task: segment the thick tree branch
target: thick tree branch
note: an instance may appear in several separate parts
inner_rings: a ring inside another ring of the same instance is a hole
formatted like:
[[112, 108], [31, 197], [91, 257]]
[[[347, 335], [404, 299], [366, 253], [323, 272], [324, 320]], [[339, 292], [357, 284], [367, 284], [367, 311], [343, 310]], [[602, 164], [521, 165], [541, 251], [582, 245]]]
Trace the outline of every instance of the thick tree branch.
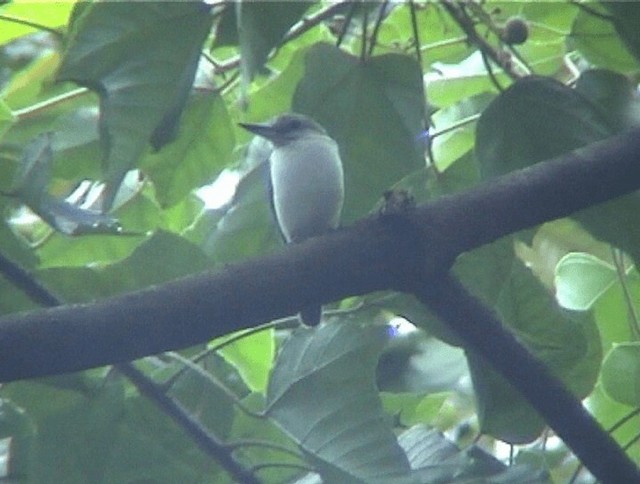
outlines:
[[282, 252], [127, 294], [91, 303], [71, 305], [0, 317], [0, 382], [56, 374], [127, 361], [148, 355], [190, 346], [230, 332], [295, 313], [302, 307], [385, 289], [412, 291], [417, 270], [421, 277], [436, 277], [448, 269], [457, 255], [516, 231], [571, 214], [587, 207], [630, 192], [640, 187], [640, 130], [635, 130], [554, 160], [531, 167], [457, 195], [447, 196], [419, 208], [395, 225], [386, 218], [370, 217], [349, 228], [285, 248]]
[[[147, 355], [188, 346], [249, 326], [297, 312], [300, 307], [390, 288], [417, 294], [434, 309], [466, 343], [468, 348], [483, 357], [508, 378], [528, 399], [600, 480], [614, 482], [637, 481], [633, 463], [618, 449], [613, 448], [609, 437], [565, 390], [560, 399], [555, 396], [561, 386], [499, 323], [488, 317], [471, 325], [467, 312], [491, 314], [485, 307], [447, 300], [442, 288], [454, 289], [447, 272], [457, 255], [513, 232], [551, 220], [628, 193], [640, 187], [640, 130], [635, 130], [549, 162], [545, 162], [457, 195], [441, 198], [410, 213], [365, 219], [352, 227], [296, 245], [287, 246], [281, 253], [253, 260], [94, 303], [70, 305], [0, 318], [0, 382], [49, 375], [131, 360]], [[419, 289], [431, 287], [433, 293]]]

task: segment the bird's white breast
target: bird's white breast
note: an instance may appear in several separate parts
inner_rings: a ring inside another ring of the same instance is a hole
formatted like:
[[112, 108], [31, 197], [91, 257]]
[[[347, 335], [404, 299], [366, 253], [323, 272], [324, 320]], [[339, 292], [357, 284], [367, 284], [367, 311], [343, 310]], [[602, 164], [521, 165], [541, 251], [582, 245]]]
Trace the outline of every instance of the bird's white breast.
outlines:
[[278, 222], [287, 241], [299, 241], [322, 233], [338, 226], [344, 197], [343, 171], [337, 145], [330, 137], [320, 134], [311, 134], [283, 145], [275, 147], [270, 159], [270, 169], [275, 211]]

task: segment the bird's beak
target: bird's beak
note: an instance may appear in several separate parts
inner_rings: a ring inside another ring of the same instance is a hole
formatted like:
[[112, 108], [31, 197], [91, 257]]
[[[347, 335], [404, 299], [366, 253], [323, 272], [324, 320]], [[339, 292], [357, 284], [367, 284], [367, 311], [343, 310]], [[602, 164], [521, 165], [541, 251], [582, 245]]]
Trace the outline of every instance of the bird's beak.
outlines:
[[270, 139], [274, 137], [276, 133], [274, 129], [271, 125], [265, 124], [241, 123], [237, 123], [242, 127], [247, 130], [257, 135]]

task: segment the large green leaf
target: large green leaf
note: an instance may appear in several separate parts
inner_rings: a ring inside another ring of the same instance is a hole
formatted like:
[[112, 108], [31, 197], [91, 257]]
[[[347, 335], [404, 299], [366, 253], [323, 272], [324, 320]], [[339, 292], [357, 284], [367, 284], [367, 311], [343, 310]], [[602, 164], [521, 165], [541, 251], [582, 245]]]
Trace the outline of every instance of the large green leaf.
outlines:
[[612, 135], [612, 131], [600, 114], [588, 100], [575, 91], [554, 80], [540, 77], [528, 77], [517, 82], [495, 99], [483, 113], [477, 124], [475, 153], [482, 173], [485, 178], [501, 175], [559, 155]]
[[[64, 267], [48, 269], [39, 272], [38, 276], [66, 302], [78, 302], [109, 296], [163, 282], [204, 270], [211, 263], [198, 248], [183, 238], [167, 232], [158, 231], [133, 251], [131, 255], [123, 260], [103, 268], [95, 267]], [[157, 261], [164, 261], [160, 265]]]
[[[488, 178], [504, 174], [566, 153], [611, 136], [621, 127], [619, 100], [613, 93], [609, 92], [616, 100], [613, 105], [607, 105], [609, 101], [603, 100], [598, 88], [593, 85], [593, 74], [586, 74], [587, 78], [580, 83], [583, 94], [551, 79], [536, 77], [527, 78], [518, 82], [495, 99], [483, 113], [477, 125], [475, 154], [484, 177]], [[634, 193], [599, 205], [575, 214], [575, 218], [596, 237], [629, 252], [636, 262], [640, 261], [640, 225], [632, 222], [640, 207], [640, 194]], [[618, 87], [621, 82], [613, 80], [607, 84], [610, 91], [613, 83]], [[602, 110], [608, 111], [606, 117]]]
[[[232, 343], [226, 345], [219, 350], [222, 357], [236, 368], [248, 387], [253, 391], [265, 393], [268, 383], [270, 371], [273, 365], [275, 353], [275, 348], [274, 331], [265, 329], [256, 333], [245, 335]], [[225, 339], [224, 337], [209, 344], [213, 347], [215, 347]], [[239, 334], [232, 334], [231, 337], [237, 337]]]
[[582, 73], [576, 83], [576, 90], [590, 100], [599, 110], [604, 119], [613, 131], [617, 132], [630, 127], [638, 121], [639, 102], [635, 93], [634, 83], [626, 76], [615, 72], [603, 69], [592, 69]]
[[636, 60], [640, 60], [640, 33], [637, 27], [640, 22], [640, 5], [636, 2], [602, 2], [606, 9], [608, 9], [613, 18], [612, 19], [614, 27], [620, 38], [624, 43], [628, 50], [635, 56]]
[[[281, 43], [285, 34], [301, 17], [304, 12], [311, 6], [313, 2], [290, 1], [248, 2], [244, 1], [235, 3], [236, 24], [237, 34], [240, 46], [241, 58], [241, 70], [247, 84], [263, 66], [270, 52]], [[228, 16], [229, 8], [226, 13]]]
[[580, 310], [588, 310], [600, 296], [619, 279], [614, 266], [590, 254], [580, 253], [569, 253], [559, 261], [556, 267], [555, 276], [556, 297], [561, 305], [567, 309]]
[[384, 191], [409, 173], [424, 165], [424, 155], [420, 135], [424, 128], [425, 116], [425, 101], [419, 65], [411, 57], [392, 54], [372, 58], [364, 62], [329, 45], [319, 44], [308, 50], [305, 73], [294, 95], [293, 110], [310, 115], [326, 128], [330, 135], [336, 139], [339, 145], [345, 169], [345, 203], [342, 221], [350, 222], [368, 212]]
[[315, 328], [302, 328], [294, 332], [282, 347], [273, 371], [267, 394], [267, 415], [274, 419], [298, 444], [326, 482], [409, 482], [409, 464], [390, 427], [385, 422], [381, 402], [374, 384], [374, 368], [386, 336], [387, 328], [378, 326], [361, 327], [354, 325], [331, 323]]
[[58, 77], [64, 80], [72, 80], [97, 91], [101, 97], [100, 137], [103, 144], [107, 190], [105, 208], [110, 208], [114, 196], [126, 172], [134, 166], [151, 141], [157, 149], [173, 137], [197, 68], [201, 46], [209, 31], [211, 20], [208, 6], [200, 2], [163, 3], [159, 2], [121, 3], [101, 3], [86, 5], [75, 19]]
[[607, 7], [594, 2], [589, 4], [596, 14], [581, 9], [576, 17], [571, 32], [570, 39], [587, 61], [596, 66], [624, 72], [634, 71], [639, 67], [637, 62], [626, 47], [624, 42], [616, 32], [613, 22], [607, 19]]
[[170, 206], [179, 202], [193, 190], [213, 180], [216, 175], [232, 161], [232, 152], [234, 145], [234, 132], [222, 98], [217, 94], [194, 95], [184, 114], [178, 138], [159, 152], [146, 156], [143, 162], [143, 168], [156, 186], [156, 197], [162, 206]]

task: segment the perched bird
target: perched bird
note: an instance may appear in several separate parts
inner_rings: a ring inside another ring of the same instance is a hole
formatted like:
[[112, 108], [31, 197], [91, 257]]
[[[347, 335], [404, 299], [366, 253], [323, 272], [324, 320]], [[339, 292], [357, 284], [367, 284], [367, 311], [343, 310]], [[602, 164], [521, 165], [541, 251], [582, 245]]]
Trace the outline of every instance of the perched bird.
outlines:
[[[343, 168], [337, 144], [320, 125], [307, 116], [292, 113], [280, 115], [267, 124], [256, 124], [240, 123], [242, 127], [270, 141], [273, 148], [269, 157], [270, 177], [272, 192], [272, 204], [279, 227], [287, 243], [300, 242], [308, 238], [322, 234], [338, 226], [344, 199]], [[301, 310], [302, 321], [311, 326], [320, 323], [321, 307], [312, 307]]]

